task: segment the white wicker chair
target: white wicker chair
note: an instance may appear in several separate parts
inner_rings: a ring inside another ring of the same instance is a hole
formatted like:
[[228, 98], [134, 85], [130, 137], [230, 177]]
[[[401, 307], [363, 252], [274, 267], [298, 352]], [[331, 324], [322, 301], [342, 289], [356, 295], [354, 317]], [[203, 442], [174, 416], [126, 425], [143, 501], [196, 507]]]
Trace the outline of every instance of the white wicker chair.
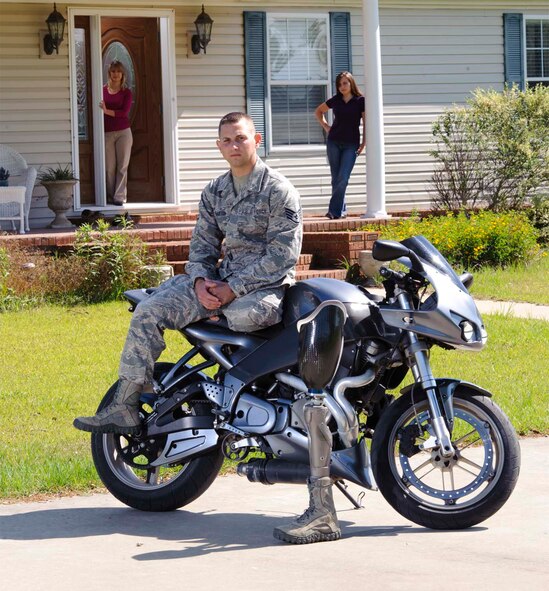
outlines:
[[[31, 166], [28, 166], [24, 158], [13, 148], [7, 145], [0, 144], [0, 167], [2, 167], [10, 172], [9, 186], [25, 186], [26, 190], [25, 197], [24, 213], [25, 217], [25, 228], [29, 232], [29, 215], [31, 204], [32, 195], [37, 175], [37, 169]], [[4, 204], [0, 203], [0, 216], [11, 216], [16, 209], [16, 204]], [[11, 225], [15, 228], [13, 221]]]

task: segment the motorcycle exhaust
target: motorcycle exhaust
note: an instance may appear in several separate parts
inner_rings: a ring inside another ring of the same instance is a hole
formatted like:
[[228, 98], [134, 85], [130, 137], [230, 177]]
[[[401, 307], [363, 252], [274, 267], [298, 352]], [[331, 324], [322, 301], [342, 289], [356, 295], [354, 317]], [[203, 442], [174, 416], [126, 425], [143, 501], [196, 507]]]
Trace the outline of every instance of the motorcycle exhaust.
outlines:
[[241, 476], [246, 476], [250, 482], [258, 482], [266, 485], [270, 485], [278, 483], [301, 484], [305, 484], [310, 474], [310, 465], [273, 459], [255, 459], [247, 462], [238, 464], [237, 469], [237, 474]]
[[[276, 459], [253, 459], [245, 463], [240, 463], [237, 467], [237, 475], [246, 476], [250, 482], [258, 482], [266, 485], [279, 483], [300, 484], [305, 484], [310, 475], [310, 465], [306, 464]], [[354, 447], [331, 452], [330, 477], [338, 479], [344, 479], [371, 490], [378, 490], [373, 474], [369, 452], [364, 438]]]

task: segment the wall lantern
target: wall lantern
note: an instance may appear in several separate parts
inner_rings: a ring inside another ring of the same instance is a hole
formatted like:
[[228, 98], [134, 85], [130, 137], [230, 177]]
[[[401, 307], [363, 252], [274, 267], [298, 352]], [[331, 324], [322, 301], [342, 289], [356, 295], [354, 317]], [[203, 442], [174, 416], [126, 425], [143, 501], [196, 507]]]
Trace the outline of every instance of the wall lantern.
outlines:
[[44, 38], [44, 51], [47, 55], [51, 55], [55, 49], [56, 53], [59, 54], [59, 47], [63, 40], [66, 21], [62, 14], [57, 11], [55, 2], [54, 4], [54, 8], [46, 20], [48, 28], [48, 33]]
[[211, 33], [213, 22], [214, 22], [204, 10], [204, 5], [202, 5], [202, 11], [198, 16], [194, 22], [197, 33], [192, 36], [191, 42], [192, 52], [195, 54], [199, 54], [201, 49], [206, 53], [206, 48], [211, 39]]

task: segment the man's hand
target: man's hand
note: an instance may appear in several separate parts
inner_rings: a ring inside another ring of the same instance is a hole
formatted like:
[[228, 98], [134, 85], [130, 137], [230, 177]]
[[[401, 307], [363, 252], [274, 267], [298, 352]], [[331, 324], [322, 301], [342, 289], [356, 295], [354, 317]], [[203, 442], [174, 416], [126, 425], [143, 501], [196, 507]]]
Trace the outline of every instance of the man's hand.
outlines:
[[208, 289], [206, 285], [206, 279], [200, 278], [196, 280], [194, 288], [198, 299], [201, 305], [205, 308], [209, 310], [214, 310], [222, 306], [221, 302], [217, 296], [211, 293]]
[[220, 281], [200, 278], [195, 281], [195, 291], [198, 299], [202, 306], [209, 310], [214, 310], [219, 308], [235, 299], [236, 296], [227, 283]]
[[227, 304], [231, 302], [236, 298], [235, 294], [227, 283], [222, 281], [210, 280], [205, 280], [205, 284], [206, 288], [210, 294], [214, 296], [220, 301], [222, 306]]

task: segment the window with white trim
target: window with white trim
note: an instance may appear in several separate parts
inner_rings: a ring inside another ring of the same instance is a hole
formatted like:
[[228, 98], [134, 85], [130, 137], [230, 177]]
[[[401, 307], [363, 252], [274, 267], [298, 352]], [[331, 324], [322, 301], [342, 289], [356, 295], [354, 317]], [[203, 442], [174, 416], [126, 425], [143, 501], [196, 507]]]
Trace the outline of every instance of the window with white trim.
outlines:
[[267, 47], [268, 93], [269, 101], [267, 114], [270, 128], [270, 148], [316, 145], [323, 145], [325, 141], [322, 129], [314, 115], [315, 108], [330, 97], [330, 53], [329, 32], [330, 28], [329, 15], [301, 15], [292, 16], [273, 14], [267, 14]]
[[545, 86], [549, 86], [549, 19], [536, 17], [532, 18], [525, 16], [525, 40], [526, 82], [528, 86], [534, 86], [541, 83]]

